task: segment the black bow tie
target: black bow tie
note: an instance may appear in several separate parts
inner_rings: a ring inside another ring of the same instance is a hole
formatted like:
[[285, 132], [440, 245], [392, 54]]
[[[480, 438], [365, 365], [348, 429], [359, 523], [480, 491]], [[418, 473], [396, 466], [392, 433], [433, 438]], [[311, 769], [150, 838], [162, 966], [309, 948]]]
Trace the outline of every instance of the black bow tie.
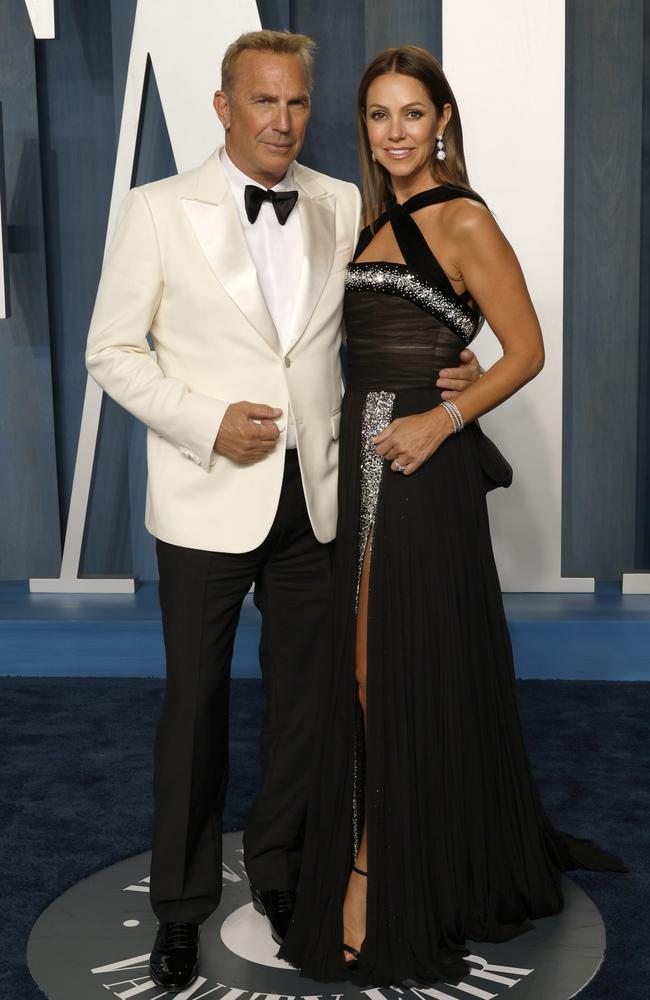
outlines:
[[279, 192], [268, 190], [252, 185], [245, 185], [245, 207], [248, 218], [251, 223], [255, 223], [260, 211], [261, 206], [264, 201], [271, 201], [280, 226], [285, 224], [298, 199], [298, 191]]

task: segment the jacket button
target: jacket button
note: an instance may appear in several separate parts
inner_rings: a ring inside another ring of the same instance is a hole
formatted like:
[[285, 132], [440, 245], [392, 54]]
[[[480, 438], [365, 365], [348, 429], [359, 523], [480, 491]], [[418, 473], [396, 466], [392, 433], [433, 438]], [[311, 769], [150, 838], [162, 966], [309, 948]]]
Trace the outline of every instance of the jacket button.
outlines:
[[291, 365], [291, 361], [290, 357], [286, 356], [284, 359], [285, 367], [290, 369]]

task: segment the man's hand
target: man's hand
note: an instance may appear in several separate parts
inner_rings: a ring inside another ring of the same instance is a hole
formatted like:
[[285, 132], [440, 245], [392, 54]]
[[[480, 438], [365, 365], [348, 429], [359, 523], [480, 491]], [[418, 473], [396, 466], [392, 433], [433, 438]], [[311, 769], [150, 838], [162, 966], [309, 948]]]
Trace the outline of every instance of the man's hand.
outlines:
[[235, 462], [246, 465], [251, 464], [267, 456], [276, 446], [280, 432], [275, 422], [282, 414], [282, 410], [261, 404], [242, 401], [230, 405], [223, 418], [214, 446], [214, 450]]
[[460, 354], [461, 367], [442, 369], [435, 385], [444, 390], [441, 394], [442, 399], [453, 399], [480, 377], [480, 368], [475, 354], [470, 349], [463, 349]]

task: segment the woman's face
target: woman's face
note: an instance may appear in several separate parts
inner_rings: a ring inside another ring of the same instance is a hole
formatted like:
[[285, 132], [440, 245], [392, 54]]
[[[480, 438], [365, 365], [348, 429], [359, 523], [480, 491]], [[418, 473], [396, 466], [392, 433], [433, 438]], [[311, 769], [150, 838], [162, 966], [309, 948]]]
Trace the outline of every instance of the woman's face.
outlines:
[[435, 146], [436, 136], [443, 132], [451, 115], [451, 107], [447, 103], [439, 116], [426, 88], [419, 80], [412, 76], [391, 72], [377, 77], [367, 90], [365, 118], [370, 145], [376, 160], [395, 177], [411, 178], [419, 173], [429, 172], [430, 159]]

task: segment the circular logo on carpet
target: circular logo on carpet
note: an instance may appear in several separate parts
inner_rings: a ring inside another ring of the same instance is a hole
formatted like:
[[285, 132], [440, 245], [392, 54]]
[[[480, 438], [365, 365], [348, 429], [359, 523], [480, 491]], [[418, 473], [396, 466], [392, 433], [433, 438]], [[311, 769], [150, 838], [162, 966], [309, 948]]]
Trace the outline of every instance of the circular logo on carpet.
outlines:
[[605, 951], [605, 928], [594, 904], [575, 883], [564, 877], [565, 908], [559, 916], [536, 921], [534, 930], [504, 944], [469, 943], [471, 972], [459, 986], [440, 984], [426, 989], [370, 988], [362, 990], [347, 983], [325, 984], [308, 981], [278, 957], [266, 920], [253, 909], [244, 866], [240, 833], [224, 836], [223, 893], [220, 907], [201, 928], [200, 976], [185, 992], [172, 994], [155, 985], [148, 975], [148, 958], [158, 927], [148, 899], [150, 855], [146, 853], [125, 860], [83, 880], [56, 900], [39, 916], [28, 941], [28, 966], [34, 979], [49, 1000], [161, 1000], [174, 997], [178, 1000], [338, 1000], [418, 1000], [494, 1000], [501, 997], [518, 1000], [565, 1000], [578, 994], [597, 972]]

